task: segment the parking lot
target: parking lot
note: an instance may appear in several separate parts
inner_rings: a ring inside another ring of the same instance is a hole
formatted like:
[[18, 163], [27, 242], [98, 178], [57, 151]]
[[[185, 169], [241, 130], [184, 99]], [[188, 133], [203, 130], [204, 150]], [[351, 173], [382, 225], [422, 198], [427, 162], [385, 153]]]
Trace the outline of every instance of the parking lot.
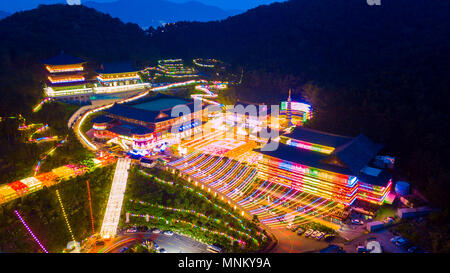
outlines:
[[[158, 245], [159, 249], [164, 249], [168, 253], [205, 253], [209, 252], [206, 249], [208, 245], [197, 241], [186, 236], [174, 233], [173, 235], [166, 235], [162, 233], [153, 233], [150, 231], [146, 232], [139, 232], [131, 233], [125, 232], [124, 235], [131, 237], [137, 238], [141, 242], [145, 240], [150, 240]], [[121, 249], [117, 249], [111, 252], [119, 252]]]
[[162, 234], [154, 234], [157, 236], [152, 236], [152, 240], [159, 245], [160, 248], [164, 248], [168, 253], [207, 253], [207, 245], [200, 242], [194, 240], [188, 237], [176, 234], [169, 236]]
[[365, 234], [353, 240], [349, 243], [345, 244], [340, 244], [346, 252], [352, 253], [356, 253], [356, 247], [359, 245], [366, 245], [366, 239], [373, 238], [379, 242], [382, 248], [383, 252], [388, 253], [407, 253], [407, 250], [401, 247], [396, 246], [394, 243], [390, 242], [390, 239], [394, 237], [394, 234], [387, 230], [382, 230], [382, 231]]
[[295, 253], [310, 252], [317, 251], [328, 246], [328, 243], [323, 240], [318, 241], [318, 239], [308, 238], [303, 235], [298, 235], [297, 233], [290, 230], [286, 228], [273, 229], [272, 232], [276, 237], [278, 239], [278, 243], [275, 247], [271, 252], [278, 253]]

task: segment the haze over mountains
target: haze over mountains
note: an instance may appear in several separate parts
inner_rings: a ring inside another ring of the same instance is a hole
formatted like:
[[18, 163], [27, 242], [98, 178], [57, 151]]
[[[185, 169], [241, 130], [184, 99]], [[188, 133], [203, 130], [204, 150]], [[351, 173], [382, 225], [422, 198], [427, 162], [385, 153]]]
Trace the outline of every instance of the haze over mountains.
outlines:
[[[165, 23], [171, 23], [179, 21], [197, 21], [202, 22], [226, 19], [227, 17], [241, 13], [249, 9], [257, 6], [274, 2], [281, 2], [286, 0], [181, 0], [84, 0], [80, 0], [83, 5], [94, 8], [102, 12], [110, 14], [111, 16], [120, 18], [122, 21], [136, 23], [145, 28], [150, 26], [157, 27]], [[12, 13], [36, 8], [41, 4], [65, 4], [67, 0], [16, 0], [12, 1], [0, 1], [0, 19], [8, 15], [1, 12]]]
[[119, 1], [104, 3], [99, 3], [92, 1], [82, 3], [88, 7], [94, 8], [99, 11], [109, 14], [114, 17], [118, 17], [123, 21], [136, 23], [145, 28], [152, 26], [156, 27], [166, 23], [171, 23], [181, 21], [197, 21], [204, 22], [224, 19], [241, 12], [237, 10], [233, 11], [227, 11], [217, 7], [203, 4], [203, 3], [192, 1], [181, 3], [175, 3], [164, 0], [154, 0], [150, 1], [146, 0], [117, 0]]
[[[202, 3], [203, 3], [207, 5], [211, 5], [216, 6], [225, 10], [240, 10], [243, 12], [247, 10], [261, 5], [265, 5], [270, 4], [274, 2], [284, 2], [288, 0], [195, 0]], [[169, 0], [172, 2], [178, 3], [182, 3], [190, 1], [191, 0]]]
[[0, 20], [10, 15], [9, 13], [5, 12], [0, 10]]

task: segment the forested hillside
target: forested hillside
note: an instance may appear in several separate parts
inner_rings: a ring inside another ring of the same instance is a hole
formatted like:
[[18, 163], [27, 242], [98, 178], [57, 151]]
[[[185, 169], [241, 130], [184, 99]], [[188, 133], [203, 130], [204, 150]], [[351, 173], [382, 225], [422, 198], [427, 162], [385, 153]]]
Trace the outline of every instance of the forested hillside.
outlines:
[[54, 5], [14, 14], [0, 22], [0, 96], [0, 108], [3, 115], [24, 111], [37, 102], [42, 92], [39, 85], [43, 78], [40, 61], [62, 51], [97, 62], [112, 60], [131, 60], [144, 63], [163, 57], [181, 57], [188, 59], [195, 57], [214, 57], [241, 67], [244, 71], [243, 84], [235, 89], [235, 94], [241, 99], [274, 103], [287, 96], [288, 89], [292, 88], [296, 96], [303, 96], [311, 102], [314, 108], [314, 117], [307, 126], [336, 133], [354, 136], [361, 132], [378, 142], [385, 144], [384, 153], [396, 156], [399, 175], [420, 188], [437, 206], [450, 207], [448, 144], [449, 105], [448, 92], [450, 84], [450, 2], [434, 0], [407, 0], [383, 1], [382, 6], [368, 6], [364, 0], [293, 0], [259, 7], [219, 22], [197, 23], [182, 22], [144, 32], [136, 24], [126, 24], [94, 10], [81, 6]]

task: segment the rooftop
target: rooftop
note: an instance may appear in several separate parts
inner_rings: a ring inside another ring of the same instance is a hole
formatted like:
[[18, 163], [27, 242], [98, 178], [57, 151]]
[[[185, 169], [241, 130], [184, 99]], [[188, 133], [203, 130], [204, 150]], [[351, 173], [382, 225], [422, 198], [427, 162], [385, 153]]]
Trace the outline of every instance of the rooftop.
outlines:
[[364, 135], [361, 134], [349, 142], [337, 148], [333, 153], [343, 164], [347, 166], [351, 169], [353, 173], [358, 173], [376, 156], [383, 146], [382, 144], [378, 144], [373, 142]]
[[135, 120], [153, 123], [171, 119], [171, 112], [173, 107], [179, 105], [186, 105], [192, 113], [196, 110], [194, 106], [194, 101], [185, 100], [178, 97], [161, 94], [157, 94], [156, 96], [146, 97], [131, 103], [119, 104], [114, 104], [111, 108], [104, 110], [107, 114], [111, 114]]
[[[259, 149], [256, 151], [265, 155], [299, 164], [332, 172], [347, 175], [357, 176], [362, 182], [373, 185], [382, 186], [386, 186], [392, 176], [385, 170], [379, 170], [372, 168], [366, 166], [373, 160], [383, 145], [379, 144], [373, 142], [361, 133], [359, 136], [348, 141], [344, 144], [338, 147], [329, 155], [313, 151], [299, 148], [287, 144], [279, 143], [279, 147], [274, 151], [263, 151]], [[310, 135], [306, 134], [308, 136], [315, 134], [319, 137], [325, 135], [326, 143], [339, 143], [348, 137], [335, 136], [336, 138], [326, 136], [326, 135], [314, 130]], [[312, 140], [309, 142], [318, 143], [317, 141]], [[320, 143], [325, 143], [323, 138]], [[303, 131], [309, 133], [309, 129]]]
[[96, 71], [97, 73], [102, 74], [113, 74], [120, 73], [135, 72], [140, 71], [130, 62], [116, 62], [114, 63], [104, 63], [100, 69]]
[[350, 142], [354, 138], [319, 131], [302, 127], [296, 127], [291, 133], [283, 135], [292, 139], [304, 141], [315, 144], [336, 148]]
[[96, 117], [91, 120], [91, 123], [107, 123], [113, 120], [113, 119], [104, 115], [101, 115]]
[[347, 175], [354, 175], [349, 168], [336, 165], [330, 164], [323, 162], [330, 156], [325, 154], [303, 149], [300, 149], [290, 145], [279, 143], [279, 147], [274, 151], [263, 151], [260, 149], [256, 149], [256, 151], [265, 155], [306, 166], [328, 171], [342, 174]]
[[153, 132], [153, 130], [149, 128], [143, 126], [131, 124], [132, 123], [126, 123], [118, 125], [111, 127], [113, 128], [108, 129], [108, 131], [115, 133], [119, 135], [122, 135], [130, 137], [134, 134], [137, 135], [143, 135], [148, 134]]
[[166, 98], [162, 97], [160, 98], [136, 104], [133, 104], [132, 107], [134, 108], [151, 111], [158, 111], [170, 109], [178, 105], [184, 105], [189, 103], [189, 101], [184, 100], [180, 98]]
[[52, 65], [66, 65], [77, 64], [81, 64], [86, 62], [85, 60], [77, 57], [75, 57], [68, 55], [63, 52], [60, 53], [60, 54], [53, 57], [49, 59], [45, 60], [42, 61], [43, 64]]

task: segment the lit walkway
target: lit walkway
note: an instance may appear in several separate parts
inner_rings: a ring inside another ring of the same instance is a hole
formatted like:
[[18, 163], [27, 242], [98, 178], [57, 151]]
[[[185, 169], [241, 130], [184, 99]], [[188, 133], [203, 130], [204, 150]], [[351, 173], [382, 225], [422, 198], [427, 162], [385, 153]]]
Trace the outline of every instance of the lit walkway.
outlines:
[[100, 233], [103, 238], [110, 238], [116, 236], [117, 229], [119, 222], [123, 200], [127, 182], [128, 175], [128, 171], [130, 167], [131, 163], [131, 159], [127, 158], [120, 158], [118, 160], [112, 184], [107, 206]]
[[242, 210], [252, 215], [257, 215], [261, 223], [273, 229], [283, 228], [290, 224], [300, 225], [310, 222], [318, 222], [331, 228], [338, 229], [338, 225], [321, 219], [330, 215], [341, 208], [338, 203], [310, 194], [292, 189], [283, 185], [259, 179], [257, 179], [257, 169], [253, 166], [222, 156], [213, 156], [207, 153], [201, 153], [197, 150], [183, 158], [173, 162], [168, 163], [168, 166], [178, 170], [185, 175], [187, 175], [197, 183], [201, 183], [202, 188], [206, 186], [208, 191], [212, 191], [216, 194], [231, 201]]

